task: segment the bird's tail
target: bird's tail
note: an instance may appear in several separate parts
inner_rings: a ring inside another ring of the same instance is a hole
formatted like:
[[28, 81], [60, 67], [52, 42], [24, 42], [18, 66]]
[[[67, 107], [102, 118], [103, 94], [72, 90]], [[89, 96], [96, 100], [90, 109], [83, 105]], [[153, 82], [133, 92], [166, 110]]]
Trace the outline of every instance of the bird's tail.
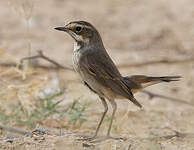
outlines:
[[140, 90], [141, 89], [145, 88], [149, 86], [163, 82], [179, 81], [181, 77], [182, 76], [166, 76], [156, 77], [148, 76], [138, 75], [134, 75], [129, 77], [124, 77], [124, 79], [127, 84], [132, 90], [133, 94], [134, 93]]

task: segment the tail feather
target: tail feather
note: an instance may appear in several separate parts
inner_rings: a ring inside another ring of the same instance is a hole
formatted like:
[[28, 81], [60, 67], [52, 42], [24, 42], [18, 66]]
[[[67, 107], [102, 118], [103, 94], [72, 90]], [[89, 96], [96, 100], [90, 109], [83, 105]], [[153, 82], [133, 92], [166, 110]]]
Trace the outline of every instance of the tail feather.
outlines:
[[180, 80], [181, 76], [163, 76], [161, 77], [147, 77], [148, 80], [152, 81], [159, 80], [165, 82], [178, 81]]
[[128, 87], [131, 89], [132, 93], [135, 93], [142, 89], [155, 84], [163, 82], [180, 81], [179, 80], [183, 77], [179, 76], [168, 76], [154, 77], [139, 75], [135, 75], [128, 77], [124, 77], [124, 79]]

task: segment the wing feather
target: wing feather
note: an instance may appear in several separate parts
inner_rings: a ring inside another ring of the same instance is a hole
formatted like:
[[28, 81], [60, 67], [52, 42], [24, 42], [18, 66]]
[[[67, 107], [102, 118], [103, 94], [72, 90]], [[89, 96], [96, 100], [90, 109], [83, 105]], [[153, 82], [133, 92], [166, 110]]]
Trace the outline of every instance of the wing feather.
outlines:
[[86, 69], [90, 75], [91, 75], [99, 82], [104, 86], [111, 89], [114, 92], [127, 98], [139, 107], [142, 107], [140, 103], [135, 99], [131, 91], [130, 87], [128, 87], [123, 78], [119, 72], [115, 65], [111, 59], [108, 55], [109, 54], [100, 51], [96, 53], [95, 52], [95, 56], [93, 53], [88, 54], [81, 62], [82, 62], [82, 65], [80, 65]]

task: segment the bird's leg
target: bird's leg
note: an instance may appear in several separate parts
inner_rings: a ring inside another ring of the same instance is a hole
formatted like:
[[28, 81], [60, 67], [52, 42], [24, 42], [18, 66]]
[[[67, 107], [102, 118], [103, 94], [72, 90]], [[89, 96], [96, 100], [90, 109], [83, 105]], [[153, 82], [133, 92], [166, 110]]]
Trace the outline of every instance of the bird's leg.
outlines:
[[108, 110], [108, 106], [107, 103], [103, 97], [100, 97], [100, 101], [101, 100], [104, 107], [104, 111], [101, 118], [96, 130], [94, 135], [92, 137], [88, 137], [81, 140], [91, 140], [95, 139], [97, 135], [101, 125]]
[[116, 104], [115, 100], [109, 100], [109, 101], [111, 104], [113, 110], [111, 118], [111, 120], [108, 130], [107, 134], [105, 138], [106, 139], [122, 140], [125, 140], [125, 138], [119, 137], [114, 137], [110, 136], [110, 133], [113, 121], [117, 108], [117, 102]]
[[108, 110], [108, 106], [107, 103], [104, 98], [100, 97], [101, 100], [104, 107], [104, 111], [99, 123], [97, 127], [96, 131], [94, 135], [94, 137], [96, 137], [100, 128], [101, 125]]
[[110, 137], [110, 133], [113, 121], [117, 107], [117, 105], [115, 101], [113, 100], [109, 100], [111, 104], [113, 110], [111, 118], [111, 121], [108, 129], [107, 136], [108, 137]]

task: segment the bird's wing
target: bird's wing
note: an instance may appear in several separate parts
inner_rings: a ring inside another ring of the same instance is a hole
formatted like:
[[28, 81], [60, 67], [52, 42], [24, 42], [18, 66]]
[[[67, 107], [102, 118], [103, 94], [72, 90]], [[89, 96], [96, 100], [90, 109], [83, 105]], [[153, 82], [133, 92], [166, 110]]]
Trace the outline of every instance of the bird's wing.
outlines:
[[83, 60], [81, 61], [82, 63], [82, 65], [80, 66], [84, 67], [85, 71], [86, 69], [90, 75], [91, 75], [99, 82], [104, 86], [111, 89], [114, 92], [127, 98], [139, 107], [142, 107], [140, 103], [135, 99], [132, 93], [130, 88], [128, 87], [123, 78], [119, 72], [115, 65], [107, 53], [99, 51], [95, 53], [96, 54], [91, 53], [85, 56]]

